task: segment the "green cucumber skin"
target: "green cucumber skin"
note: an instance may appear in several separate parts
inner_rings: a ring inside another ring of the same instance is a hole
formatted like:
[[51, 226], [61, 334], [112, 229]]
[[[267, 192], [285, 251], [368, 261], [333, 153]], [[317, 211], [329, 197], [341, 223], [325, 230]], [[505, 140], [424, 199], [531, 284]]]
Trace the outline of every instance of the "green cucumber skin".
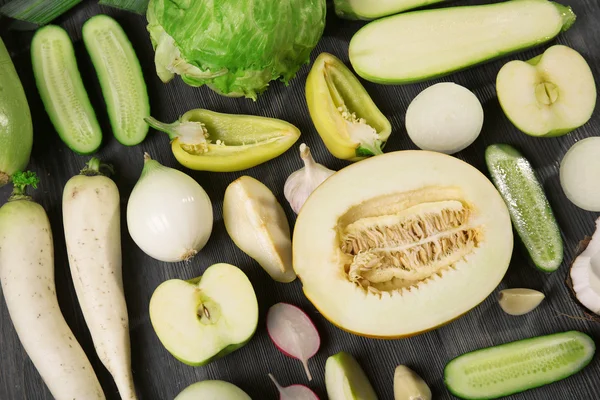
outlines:
[[[461, 355], [453, 359], [447, 363], [444, 369], [444, 382], [448, 390], [455, 396], [461, 399], [470, 400], [490, 400], [508, 396], [544, 386], [567, 378], [583, 370], [593, 359], [595, 353], [596, 347], [595, 343], [589, 335], [578, 331], [567, 331], [548, 335], [519, 340], [491, 347], [475, 350]], [[590, 348], [590, 355], [578, 368], [568, 372], [552, 381], [542, 382], [525, 387], [517, 388], [514, 390], [505, 392], [498, 396], [491, 397], [471, 396], [459, 392], [452, 387], [448, 382], [448, 376], [453, 363], [462, 358], [476, 353], [483, 352], [490, 349], [507, 348], [514, 344], [554, 338], [558, 336], [573, 336], [586, 343]]]
[[[431, 5], [438, 3], [449, 1], [450, 0], [420, 0], [419, 4], [407, 7], [399, 4], [394, 10], [386, 13], [380, 13], [367, 15], [356, 10], [352, 7], [350, 0], [334, 0], [334, 6], [336, 15], [340, 18], [350, 20], [359, 20], [368, 21], [410, 10]], [[399, 0], [398, 3], [403, 2]]]
[[[531, 259], [538, 270], [548, 273], [556, 271], [562, 263], [564, 251], [560, 230], [553, 213], [550, 205], [545, 195], [543, 188], [535, 176], [535, 174], [529, 162], [523, 155], [510, 145], [504, 144], [489, 145], [485, 153], [486, 163], [493, 182], [506, 203], [514, 226], [529, 254]], [[553, 226], [546, 232], [551, 235], [546, 242], [550, 241], [557, 252], [555, 259], [551, 261], [551, 265], [546, 265], [543, 260], [539, 260], [533, 247], [528, 244], [529, 238], [527, 226], [527, 221], [522, 221], [519, 217], [520, 211], [511, 199], [521, 197], [519, 193], [512, 193], [510, 188], [505, 187], [502, 175], [494, 163], [500, 157], [505, 160], [525, 165], [529, 176], [525, 177], [529, 188], [531, 188], [535, 196], [543, 195], [539, 200], [543, 205], [543, 219]]]
[[[122, 144], [126, 146], [132, 146], [142, 143], [148, 132], [149, 126], [143, 119], [150, 116], [150, 108], [147, 90], [140, 64], [132, 45], [122, 28], [113, 18], [102, 14], [93, 17], [84, 23], [82, 32], [85, 45], [96, 71], [101, 86], [114, 136]], [[116, 48], [113, 41], [109, 50], [100, 43], [98, 31], [105, 33], [119, 44]], [[108, 68], [105, 62], [113, 54], [123, 55], [109, 60], [116, 63], [113, 68]], [[118, 90], [115, 86], [115, 82], [126, 83], [125, 89]]]
[[25, 93], [17, 72], [8, 52], [0, 37], [0, 121], [7, 121], [0, 124], [0, 187], [7, 183], [9, 176], [15, 172], [24, 170], [29, 163], [33, 141], [33, 127], [31, 113]]
[[[31, 55], [36, 85], [45, 108], [54, 127], [62, 141], [74, 152], [81, 155], [87, 155], [95, 153], [102, 143], [102, 132], [82, 81], [77, 64], [72, 43], [66, 31], [61, 27], [54, 25], [47, 25], [37, 31], [33, 38], [31, 46]], [[55, 43], [61, 43], [63, 53], [61, 58], [56, 52], [56, 47], [50, 55], [51, 60], [44, 59], [43, 50], [50, 40]], [[73, 123], [87, 132], [87, 143], [82, 143], [76, 136], [82, 132], [74, 132]], [[63, 76], [50, 73], [48, 77], [45, 72], [50, 68], [59, 68]], [[59, 87], [69, 91], [67, 101], [65, 101], [65, 93], [59, 93]], [[53, 86], [51, 82], [61, 80]]]
[[[561, 33], [566, 31], [572, 26], [575, 21], [576, 17], [571, 8], [554, 2], [550, 2], [558, 8], [563, 16], [563, 26], [553, 36], [541, 38], [533, 43], [523, 43], [521, 47], [514, 48], [504, 52], [500, 52], [495, 55], [479, 61], [470, 62], [460, 67], [448, 69], [434, 74], [418, 76], [414, 76], [402, 79], [396, 79], [380, 78], [364, 71], [352, 61], [352, 42], [361, 30], [372, 24], [376, 24], [382, 21], [392, 18], [400, 18], [406, 15], [420, 13], [424, 15], [431, 12], [439, 12], [441, 9], [419, 10], [401, 14], [393, 15], [378, 19], [369, 23], [357, 31], [351, 39], [349, 47], [350, 62], [358, 75], [368, 81], [379, 84], [388, 85], [401, 85], [419, 83], [435, 79], [447, 77], [449, 75], [491, 62], [510, 55], [540, 46], [547, 43], [552, 40]], [[454, 8], [493, 7], [511, 2], [518, 2], [521, 0], [508, 0], [503, 2], [481, 5], [462, 6], [443, 8], [449, 12]]]

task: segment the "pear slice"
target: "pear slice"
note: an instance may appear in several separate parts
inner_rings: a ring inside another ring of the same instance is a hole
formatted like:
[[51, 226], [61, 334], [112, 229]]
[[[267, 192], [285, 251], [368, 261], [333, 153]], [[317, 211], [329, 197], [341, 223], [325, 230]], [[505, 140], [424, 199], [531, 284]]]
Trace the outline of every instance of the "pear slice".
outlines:
[[246, 393], [236, 386], [228, 382], [217, 380], [207, 380], [190, 385], [177, 395], [174, 400], [252, 400]]
[[432, 400], [432, 395], [431, 390], [421, 377], [409, 368], [403, 365], [399, 365], [395, 370], [394, 375], [394, 400]]
[[289, 224], [282, 206], [267, 186], [252, 177], [243, 176], [230, 184], [225, 191], [223, 206], [223, 218], [227, 232], [236, 245], [248, 255], [258, 262], [265, 271], [276, 281], [287, 283], [295, 280], [296, 275], [292, 267], [292, 250]]
[[258, 302], [252, 285], [245, 274], [238, 268], [232, 265], [222, 263], [210, 266], [202, 276], [188, 281], [173, 279], [162, 283], [154, 292], [150, 301], [150, 317], [153, 328], [164, 347], [176, 358], [184, 363], [194, 366], [204, 365], [218, 358], [222, 357], [243, 346], [250, 340], [256, 329], [258, 321]]
[[597, 95], [595, 81], [588, 63], [577, 51], [562, 45], [555, 45], [546, 50], [543, 54], [526, 62], [515, 60], [504, 65], [498, 73], [496, 84], [498, 99], [505, 114], [518, 129], [531, 136], [561, 136], [583, 125], [590, 119], [595, 107]]
[[377, 400], [377, 396], [366, 375], [356, 360], [349, 354], [342, 351], [328, 358], [326, 363], [325, 374], [326, 387], [329, 400]]
[[501, 291], [499, 297], [499, 305], [507, 314], [517, 316], [523, 315], [529, 313], [539, 306], [539, 305], [545, 297], [545, 295], [537, 290], [522, 288], [515, 288], [513, 289], [506, 289]]

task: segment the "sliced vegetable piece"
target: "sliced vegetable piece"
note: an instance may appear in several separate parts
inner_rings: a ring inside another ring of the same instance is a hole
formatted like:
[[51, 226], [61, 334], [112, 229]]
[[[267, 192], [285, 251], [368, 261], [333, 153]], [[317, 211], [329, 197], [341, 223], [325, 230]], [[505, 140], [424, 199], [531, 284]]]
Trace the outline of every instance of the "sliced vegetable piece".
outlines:
[[0, 275], [3, 295], [15, 330], [24, 349], [54, 398], [58, 400], [84, 399], [89, 400], [105, 400], [104, 394], [90, 362], [63, 316], [56, 295], [53, 237], [49, 219], [44, 208], [27, 195], [26, 190], [28, 186], [36, 188], [38, 180], [34, 173], [16, 172], [12, 177], [14, 191], [8, 202], [0, 208]]
[[244, 170], [266, 162], [282, 154], [294, 144], [300, 136], [300, 131], [293, 124], [277, 119], [257, 116], [225, 114], [202, 109], [195, 109], [187, 112], [176, 122], [169, 124], [163, 123], [151, 117], [146, 119], [150, 126], [169, 135], [173, 153], [180, 163], [190, 169], [218, 172], [228, 172]]
[[600, 137], [589, 137], [575, 143], [567, 152], [562, 159], [560, 166], [560, 180], [563, 191], [569, 200], [578, 207], [584, 210], [597, 212], [600, 211], [600, 186], [597, 179], [600, 175]]
[[277, 199], [269, 189], [259, 181], [249, 176], [242, 176], [227, 187], [223, 202], [223, 218], [226, 230], [233, 241], [239, 248], [259, 263], [262, 268], [276, 281], [286, 283], [292, 282], [296, 277], [292, 265], [292, 251], [289, 224], [284, 211]]
[[123, 145], [131, 146], [139, 144], [145, 139], [149, 128], [144, 118], [150, 117], [150, 109], [146, 86], [139, 61], [129, 40], [122, 28], [114, 19], [106, 15], [96, 15], [84, 23], [82, 31], [84, 41], [98, 76], [115, 138]]
[[270, 308], [267, 314], [267, 330], [270, 337], [276, 347], [286, 355], [300, 360], [303, 365], [309, 381], [313, 379], [308, 367], [308, 360], [316, 354], [320, 347], [320, 336], [313, 323], [306, 313], [299, 308], [293, 305], [285, 303], [277, 303]]
[[0, 7], [0, 14], [5, 15], [10, 18], [28, 22], [37, 25], [45, 25], [66, 12], [83, 0], [13, 0]]
[[377, 400], [377, 396], [366, 375], [359, 364], [353, 356], [348, 353], [342, 351], [328, 358], [326, 363], [325, 372], [325, 377], [327, 393], [330, 400]]
[[338, 17], [350, 20], [371, 20], [405, 11], [416, 8], [422, 7], [441, 2], [447, 0], [381, 0], [377, 1], [367, 0], [334, 0], [335, 11]]
[[515, 288], [513, 289], [506, 289], [501, 291], [498, 300], [500, 307], [508, 314], [517, 316], [526, 314], [538, 307], [545, 297], [545, 295], [537, 290], [522, 288]]
[[22, 84], [6, 47], [0, 37], [0, 91], [3, 95], [0, 95], [0, 187], [8, 183], [12, 174], [25, 169], [29, 163], [33, 139], [33, 130], [31, 114], [27, 99]]
[[492, 180], [503, 198], [508, 208], [513, 225], [520, 237], [536, 267], [545, 272], [553, 272], [559, 268], [563, 259], [563, 243], [560, 230], [549, 203], [530, 163], [519, 151], [507, 144], [496, 144], [488, 147], [485, 154], [487, 166], [491, 175]]
[[382, 150], [391, 133], [391, 123], [377, 107], [365, 89], [357, 78], [338, 58], [328, 53], [321, 53], [315, 61], [307, 79], [305, 93], [309, 111], [313, 122], [318, 132], [329, 151], [337, 158], [354, 161], [375, 155], [382, 154]]
[[117, 8], [133, 12], [140, 14], [145, 14], [148, 8], [149, 0], [100, 0], [98, 4]]
[[486, 5], [461, 6], [410, 12], [373, 21], [362, 28], [350, 39], [349, 58], [356, 72], [369, 81], [386, 84], [406, 84], [435, 78], [479, 64], [501, 56], [526, 49], [549, 41], [572, 26], [576, 18], [570, 7], [545, 0], [513, 0]]
[[570, 285], [579, 303], [596, 315], [600, 315], [600, 217], [596, 221], [596, 228], [594, 233], [581, 254], [579, 254], [571, 266], [570, 275]]
[[75, 152], [79, 154], [92, 154], [98, 149], [102, 141], [102, 132], [80, 76], [75, 57], [73, 46], [67, 32], [59, 26], [49, 25], [38, 30], [32, 41], [31, 50], [33, 69], [38, 90], [46, 110], [54, 127], [65, 144]]
[[432, 394], [430, 389], [423, 379], [411, 369], [403, 365], [400, 365], [396, 367], [394, 374], [394, 400], [432, 400]]
[[280, 396], [280, 400], [319, 400], [318, 396], [309, 388], [303, 385], [297, 384], [285, 387], [281, 386], [273, 375], [269, 374], [270, 379], [272, 380], [276, 387], [278, 391]]
[[449, 390], [456, 396], [463, 399], [493, 399], [521, 392], [564, 379], [582, 370], [593, 358], [596, 346], [593, 340], [586, 334], [575, 331], [571, 331], [526, 339], [474, 351], [455, 358], [446, 365], [444, 372], [444, 381]]

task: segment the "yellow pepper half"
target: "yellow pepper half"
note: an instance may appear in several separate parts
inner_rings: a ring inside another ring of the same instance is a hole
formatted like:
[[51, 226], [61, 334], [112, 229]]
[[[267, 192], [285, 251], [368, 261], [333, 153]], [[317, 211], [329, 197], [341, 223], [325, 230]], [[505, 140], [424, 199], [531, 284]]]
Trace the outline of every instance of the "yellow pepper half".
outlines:
[[392, 127], [389, 121], [377, 107], [356, 76], [336, 57], [328, 53], [321, 53], [316, 59], [307, 79], [305, 92], [308, 108], [315, 127], [329, 151], [337, 158], [352, 161], [357, 161], [373, 155], [382, 154], [382, 150], [391, 133]]
[[293, 125], [285, 121], [277, 119], [250, 115], [238, 115], [219, 113], [203, 109], [195, 109], [187, 112], [178, 120], [170, 124], [163, 123], [151, 117], [145, 120], [152, 127], [168, 134], [171, 139], [172, 152], [179, 163], [188, 168], [196, 170], [219, 172], [228, 172], [245, 170], [270, 160], [280, 155], [290, 148], [300, 138], [300, 130]]

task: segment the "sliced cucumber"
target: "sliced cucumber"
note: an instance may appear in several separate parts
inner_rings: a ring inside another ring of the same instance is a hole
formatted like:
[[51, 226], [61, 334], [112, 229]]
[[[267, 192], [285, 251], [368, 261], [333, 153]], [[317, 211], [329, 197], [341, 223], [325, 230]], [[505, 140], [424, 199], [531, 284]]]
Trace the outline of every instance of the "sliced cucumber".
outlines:
[[335, 13], [341, 18], [352, 20], [370, 20], [398, 13], [404, 11], [446, 1], [448, 0], [380, 0], [376, 1], [370, 0], [334, 0]]
[[147, 90], [138, 58], [128, 38], [120, 25], [111, 17], [104, 15], [98, 15], [89, 19], [83, 26], [83, 38], [99, 79], [114, 135], [121, 144], [129, 146], [137, 145], [145, 139], [149, 128], [144, 118], [151, 116]]
[[486, 161], [492, 180], [506, 203], [514, 226], [536, 267], [545, 272], [552, 272], [559, 268], [563, 259], [563, 243], [559, 228], [543, 189], [536, 177], [533, 168], [527, 159], [518, 151], [509, 145], [503, 144], [498, 144], [487, 147], [485, 155]]
[[455, 396], [464, 399], [493, 399], [521, 392], [564, 379], [582, 370], [593, 358], [595, 351], [595, 343], [589, 336], [577, 331], [566, 332], [532, 338], [478, 350], [460, 356], [447, 363], [444, 372], [444, 380], [447, 387]]
[[77, 65], [72, 43], [66, 31], [59, 26], [49, 25], [38, 30], [34, 36], [31, 46], [31, 52], [33, 69], [38, 90], [46, 110], [54, 127], [65, 144], [75, 152], [81, 154], [92, 154], [98, 149], [102, 141], [102, 132], [82, 81]]
[[572, 25], [576, 18], [571, 8], [546, 0], [513, 0], [504, 2], [486, 5], [451, 7], [432, 10], [415, 11], [384, 18], [371, 22], [359, 30], [351, 40], [349, 50], [350, 61], [356, 72], [365, 79], [374, 82], [388, 84], [401, 84], [421, 81], [441, 76], [514, 52], [547, 42]]

